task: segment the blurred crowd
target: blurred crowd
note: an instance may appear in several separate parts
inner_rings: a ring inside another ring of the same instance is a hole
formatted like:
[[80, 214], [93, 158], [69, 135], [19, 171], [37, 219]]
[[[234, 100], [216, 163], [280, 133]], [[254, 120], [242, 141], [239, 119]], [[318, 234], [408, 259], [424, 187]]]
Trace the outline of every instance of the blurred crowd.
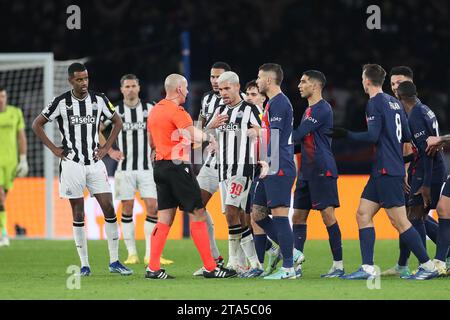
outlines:
[[[319, 69], [325, 73], [328, 83], [325, 95], [333, 105], [336, 124], [355, 130], [365, 129], [364, 109], [367, 99], [361, 87], [361, 66], [366, 63], [379, 63], [388, 71], [395, 65], [407, 65], [413, 68], [420, 97], [437, 114], [442, 132], [450, 132], [450, 113], [449, 109], [450, 49], [450, 3], [445, 0], [422, 1], [418, 0], [380, 1], [381, 17], [381, 30], [369, 30], [365, 24], [369, 15], [365, 9], [374, 2], [359, 0], [279, 0], [275, 1], [238, 0], [219, 2], [207, 0], [185, 1], [153, 1], [109, 0], [79, 1], [65, 0], [55, 1], [17, 0], [0, 2], [0, 25], [8, 36], [2, 38], [2, 51], [15, 52], [53, 51], [57, 60], [89, 57], [92, 86], [109, 94], [114, 99], [119, 97], [118, 80], [123, 73], [136, 73], [150, 89], [144, 91], [147, 99], [158, 100], [160, 96], [151, 96], [167, 74], [180, 71], [180, 32], [189, 30], [191, 39], [191, 80], [199, 85], [192, 91], [191, 102], [197, 102], [202, 92], [209, 90], [209, 67], [215, 60], [227, 61], [241, 77], [241, 85], [256, 77], [258, 66], [265, 62], [281, 63], [285, 72], [284, 88], [296, 109], [297, 124], [307, 103], [299, 97], [297, 86], [302, 70]], [[67, 17], [66, 8], [73, 3], [81, 7], [81, 30], [68, 30], [66, 26]], [[192, 103], [191, 113], [198, 115], [198, 103]], [[388, 78], [384, 90], [390, 92]]]

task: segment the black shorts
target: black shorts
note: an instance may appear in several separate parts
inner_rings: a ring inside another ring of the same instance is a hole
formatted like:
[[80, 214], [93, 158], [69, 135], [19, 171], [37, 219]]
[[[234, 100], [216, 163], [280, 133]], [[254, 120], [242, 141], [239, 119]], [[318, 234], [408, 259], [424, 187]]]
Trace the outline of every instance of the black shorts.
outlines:
[[192, 212], [196, 209], [204, 208], [201, 196], [201, 191], [190, 164], [175, 164], [170, 160], [164, 160], [160, 161], [156, 161], [154, 167], [154, 178], [157, 190], [157, 196], [158, 210], [162, 210], [179, 207], [182, 211]]

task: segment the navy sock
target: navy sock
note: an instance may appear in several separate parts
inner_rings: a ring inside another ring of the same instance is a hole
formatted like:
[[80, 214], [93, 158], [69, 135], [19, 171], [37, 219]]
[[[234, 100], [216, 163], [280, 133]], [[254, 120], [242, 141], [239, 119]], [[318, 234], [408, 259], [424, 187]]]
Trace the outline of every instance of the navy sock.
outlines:
[[266, 240], [265, 251], [269, 251], [267, 250], [271, 249], [272, 245], [272, 243], [267, 237], [267, 235], [264, 236], [266, 236]]
[[375, 234], [375, 230], [372, 226], [367, 228], [359, 229], [360, 247], [362, 259], [362, 264], [371, 265], [375, 264], [374, 263], [373, 258], [374, 260], [374, 256]]
[[266, 234], [256, 234], [255, 233], [254, 238], [255, 247], [259, 262], [262, 264], [264, 263], [264, 260], [266, 248], [266, 244], [271, 242], [269, 241], [268, 240]]
[[304, 252], [304, 245], [306, 240], [307, 232], [307, 225], [305, 224], [293, 224], [294, 242], [294, 247], [302, 252]]
[[289, 268], [293, 267], [293, 249], [294, 245], [293, 234], [289, 221], [289, 217], [275, 216], [273, 218], [273, 222], [277, 231], [280, 249], [283, 257], [283, 268]]
[[263, 219], [255, 222], [265, 231], [265, 232], [267, 236], [271, 238], [275, 243], [279, 244], [277, 232], [272, 218], [268, 216]]
[[439, 218], [439, 224], [437, 241], [436, 254], [435, 258], [442, 261], [445, 261], [449, 251], [450, 241], [450, 219], [443, 219]]
[[414, 220], [410, 220], [411, 224], [412, 224], [419, 234], [423, 244], [425, 244], [424, 245], [426, 249], [426, 232], [425, 225], [423, 219], [412, 219]]
[[425, 216], [425, 221], [424, 221], [426, 230], [426, 234], [436, 245], [436, 241], [438, 232], [438, 223], [430, 216], [428, 214], [426, 218]]
[[400, 235], [400, 241], [403, 241], [414, 254], [418, 259], [420, 264], [427, 262], [429, 259], [429, 257], [424, 246], [419, 234], [415, 228], [411, 226], [410, 228], [401, 234]]
[[398, 263], [399, 266], [407, 266], [409, 257], [411, 252], [408, 247], [404, 242], [399, 239], [399, 243], [400, 253]]
[[334, 262], [335, 261], [342, 261], [342, 245], [341, 232], [338, 224], [336, 221], [336, 223], [329, 227], [327, 227], [327, 229], [329, 237], [329, 242], [333, 257]]

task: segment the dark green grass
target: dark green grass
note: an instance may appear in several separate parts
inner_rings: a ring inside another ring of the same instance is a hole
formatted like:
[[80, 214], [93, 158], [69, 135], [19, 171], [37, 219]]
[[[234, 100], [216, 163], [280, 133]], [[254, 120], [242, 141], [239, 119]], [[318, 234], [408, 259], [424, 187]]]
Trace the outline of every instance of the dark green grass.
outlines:
[[[304, 264], [304, 275], [302, 279], [278, 281], [258, 279], [205, 279], [191, 276], [192, 272], [202, 265], [192, 240], [168, 241], [164, 256], [175, 260], [175, 264], [167, 267], [167, 272], [177, 278], [173, 280], [148, 280], [144, 278], [144, 264], [133, 266], [134, 274], [127, 277], [108, 273], [108, 254], [106, 241], [89, 241], [89, 253], [92, 275], [81, 279], [80, 289], [71, 290], [67, 288], [67, 281], [71, 275], [65, 272], [70, 265], [78, 265], [79, 261], [73, 241], [13, 240], [10, 247], [0, 249], [0, 299], [183, 299], [327, 299], [450, 299], [450, 278], [442, 278], [429, 281], [408, 281], [397, 278], [381, 278], [381, 289], [368, 290], [366, 281], [346, 281], [339, 279], [321, 279], [319, 275], [329, 269], [331, 261], [330, 251], [327, 241], [308, 241], [305, 250], [307, 260]], [[398, 253], [398, 241], [376, 241], [376, 262], [383, 270], [395, 264]], [[346, 272], [356, 271], [360, 264], [359, 241], [344, 241], [344, 255]], [[120, 256], [123, 262], [126, 257], [126, 249], [121, 241]], [[218, 241], [222, 253], [227, 252], [227, 241]], [[138, 241], [138, 251], [142, 254], [144, 250], [144, 241]], [[410, 267], [415, 268], [417, 263], [415, 258], [411, 258]], [[434, 250], [434, 245], [428, 240], [430, 255]]]

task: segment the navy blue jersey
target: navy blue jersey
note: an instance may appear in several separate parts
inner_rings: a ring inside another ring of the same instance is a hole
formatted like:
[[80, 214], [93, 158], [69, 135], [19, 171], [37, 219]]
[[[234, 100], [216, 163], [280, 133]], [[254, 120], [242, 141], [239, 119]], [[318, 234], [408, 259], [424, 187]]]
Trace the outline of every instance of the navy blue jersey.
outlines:
[[317, 103], [307, 108], [304, 113], [300, 125], [293, 133], [294, 142], [301, 144], [302, 153], [301, 156], [301, 166], [299, 172], [298, 178], [302, 180], [309, 180], [318, 176], [325, 176], [338, 177], [337, 166], [331, 148], [331, 143], [332, 139], [325, 134], [330, 132], [333, 127], [333, 112], [329, 103], [322, 99]]
[[374, 143], [376, 147], [375, 157], [371, 175], [377, 177], [382, 175], [397, 176], [405, 176], [405, 170], [403, 158], [403, 142], [409, 142], [411, 139], [411, 134], [409, 128], [405, 111], [397, 99], [385, 93], [379, 93], [367, 101], [366, 116], [368, 131], [359, 133], [349, 131], [349, 138], [359, 141]]
[[446, 169], [442, 154], [442, 152], [439, 152], [433, 157], [428, 156], [425, 151], [427, 146], [426, 140], [430, 136], [438, 136], [439, 132], [437, 119], [433, 111], [429, 110], [429, 106], [422, 104], [419, 99], [408, 115], [408, 121], [412, 136], [413, 149], [415, 155], [414, 160], [410, 166], [410, 174], [423, 179], [423, 185], [429, 187], [430, 187], [432, 183], [442, 183], [445, 179], [446, 173]]
[[[270, 167], [269, 175], [290, 176], [295, 178], [296, 174], [294, 159], [294, 145], [292, 140], [293, 122], [293, 109], [288, 97], [281, 92], [268, 101], [262, 119], [263, 136], [263, 140], [266, 140], [268, 150], [267, 151]], [[272, 154], [272, 150], [276, 154]]]

